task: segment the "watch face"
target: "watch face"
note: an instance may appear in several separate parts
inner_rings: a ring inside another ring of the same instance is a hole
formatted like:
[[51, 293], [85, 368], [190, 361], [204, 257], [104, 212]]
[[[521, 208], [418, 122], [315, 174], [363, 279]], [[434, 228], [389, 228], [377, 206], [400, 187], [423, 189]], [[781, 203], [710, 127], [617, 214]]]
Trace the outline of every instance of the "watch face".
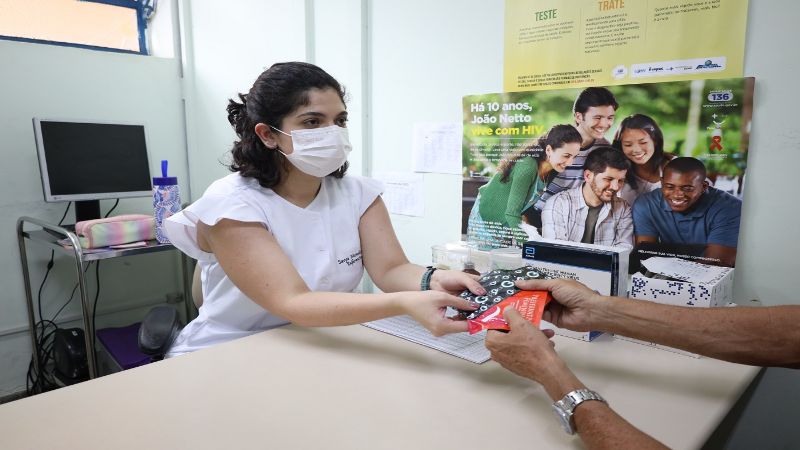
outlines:
[[560, 400], [552, 404], [552, 408], [558, 416], [563, 428], [568, 434], [573, 435], [575, 432], [572, 418], [575, 408], [587, 400], [596, 400], [607, 403], [600, 395], [593, 391], [584, 388], [575, 390], [567, 394]]
[[574, 432], [571, 421], [571, 415], [565, 411], [557, 404], [553, 404], [552, 407], [561, 424], [562, 427], [566, 433], [571, 435], [575, 433]]

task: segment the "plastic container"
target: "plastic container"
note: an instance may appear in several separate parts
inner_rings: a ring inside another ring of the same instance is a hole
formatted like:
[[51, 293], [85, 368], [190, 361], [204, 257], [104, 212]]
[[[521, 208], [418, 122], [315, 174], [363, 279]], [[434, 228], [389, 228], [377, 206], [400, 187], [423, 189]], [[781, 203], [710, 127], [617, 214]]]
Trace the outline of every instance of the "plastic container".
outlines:
[[490, 270], [490, 256], [488, 251], [478, 250], [470, 247], [469, 243], [462, 241], [442, 244], [437, 244], [432, 246], [432, 265], [437, 268], [457, 270], [462, 270], [466, 261], [471, 261], [474, 265], [474, 269], [481, 273], [486, 272]]
[[506, 270], [516, 269], [524, 265], [522, 259], [522, 249], [518, 247], [507, 247], [490, 250], [491, 270], [501, 269]]
[[163, 231], [163, 221], [172, 215], [180, 211], [181, 207], [180, 193], [176, 177], [170, 177], [167, 175], [168, 169], [168, 160], [162, 160], [161, 165], [162, 177], [153, 177], [153, 202], [156, 233], [156, 238], [159, 243], [169, 243], [169, 240]]
[[463, 265], [463, 269], [462, 270], [463, 272], [475, 275], [480, 275], [480, 271], [479, 273], [475, 268], [475, 264], [471, 261], [465, 261]]
[[438, 269], [450, 269], [450, 262], [448, 256], [448, 251], [445, 245], [432, 245], [432, 265]]

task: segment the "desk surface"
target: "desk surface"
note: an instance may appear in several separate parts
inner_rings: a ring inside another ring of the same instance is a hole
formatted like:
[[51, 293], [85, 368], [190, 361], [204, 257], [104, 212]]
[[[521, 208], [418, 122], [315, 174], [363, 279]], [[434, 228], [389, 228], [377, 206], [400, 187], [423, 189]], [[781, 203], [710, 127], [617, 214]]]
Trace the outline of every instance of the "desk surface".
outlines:
[[[358, 325], [346, 327], [307, 329], [288, 326], [176, 358], [119, 373], [0, 406], [0, 440], [4, 448], [140, 449], [144, 448], [241, 449], [481, 449], [530, 449], [582, 447], [577, 437], [565, 436], [550, 409], [550, 402], [541, 386], [509, 373], [493, 362], [478, 365]], [[605, 336], [591, 343], [556, 336], [556, 349], [583, 381], [606, 397], [613, 408], [639, 428], [674, 448], [697, 448], [703, 444], [759, 369], [703, 358], [697, 359]]]

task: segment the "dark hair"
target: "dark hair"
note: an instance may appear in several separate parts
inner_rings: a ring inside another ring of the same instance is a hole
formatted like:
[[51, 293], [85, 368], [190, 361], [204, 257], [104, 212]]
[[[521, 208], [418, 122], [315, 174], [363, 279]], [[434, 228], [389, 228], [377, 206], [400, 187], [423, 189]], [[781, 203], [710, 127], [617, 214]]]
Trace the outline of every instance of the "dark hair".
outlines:
[[[667, 157], [664, 152], [664, 140], [662, 131], [653, 118], [643, 114], [633, 114], [623, 119], [620, 124], [614, 136], [612, 146], [624, 154], [622, 147], [621, 139], [623, 132], [629, 129], [635, 129], [645, 131], [650, 137], [654, 144], [654, 152], [651, 158], [645, 164], [649, 171], [655, 172]], [[630, 171], [626, 176], [626, 181], [632, 188], [636, 189], [638, 184], [634, 175], [634, 171]]]
[[[238, 172], [244, 177], [256, 178], [261, 186], [270, 188], [280, 184], [282, 170], [288, 163], [285, 157], [278, 151], [266, 148], [255, 132], [255, 125], [262, 123], [279, 128], [286, 115], [309, 102], [309, 91], [313, 89], [334, 89], [344, 104], [345, 92], [341, 85], [331, 76], [320, 68], [312, 64], [301, 62], [287, 62], [275, 64], [260, 74], [247, 94], [238, 94], [241, 104], [230, 98], [227, 108], [228, 119], [240, 140], [235, 141], [231, 150], [232, 162], [228, 168], [234, 172]], [[342, 166], [330, 175], [339, 178], [343, 177], [349, 165], [346, 161]]]
[[664, 170], [665, 174], [668, 171], [685, 174], [688, 173], [697, 173], [701, 175], [704, 180], [707, 176], [707, 171], [703, 162], [696, 158], [692, 157], [678, 157], [673, 159], [665, 166]]
[[578, 113], [585, 114], [590, 107], [605, 106], [609, 105], [613, 107], [615, 111], [618, 107], [618, 104], [613, 94], [607, 89], [603, 87], [588, 87], [579, 93], [573, 105], [573, 113]]
[[630, 161], [621, 153], [615, 149], [609, 146], [599, 146], [590, 152], [585, 161], [584, 166], [584, 170], [589, 170], [596, 175], [603, 172], [609, 167], [619, 170], [629, 170], [631, 166]]
[[499, 181], [506, 182], [510, 176], [512, 170], [517, 161], [527, 156], [532, 157], [538, 161], [545, 160], [545, 149], [549, 145], [554, 149], [559, 148], [568, 143], [577, 143], [580, 145], [582, 138], [580, 134], [574, 126], [565, 124], [552, 126], [548, 132], [541, 136], [533, 143], [526, 146], [501, 162], [498, 167], [498, 172], [503, 173]]

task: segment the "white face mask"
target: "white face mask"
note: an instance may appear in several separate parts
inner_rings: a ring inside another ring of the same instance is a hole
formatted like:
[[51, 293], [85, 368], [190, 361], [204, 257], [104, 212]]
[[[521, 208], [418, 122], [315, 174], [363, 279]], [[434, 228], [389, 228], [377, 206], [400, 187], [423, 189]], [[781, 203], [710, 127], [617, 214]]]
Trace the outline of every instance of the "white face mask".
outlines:
[[274, 127], [273, 129], [292, 138], [293, 152], [289, 154], [281, 152], [295, 167], [307, 174], [318, 177], [324, 177], [340, 168], [346, 161], [352, 147], [349, 141], [348, 129], [333, 125], [328, 127], [302, 130], [293, 130], [288, 134]]

